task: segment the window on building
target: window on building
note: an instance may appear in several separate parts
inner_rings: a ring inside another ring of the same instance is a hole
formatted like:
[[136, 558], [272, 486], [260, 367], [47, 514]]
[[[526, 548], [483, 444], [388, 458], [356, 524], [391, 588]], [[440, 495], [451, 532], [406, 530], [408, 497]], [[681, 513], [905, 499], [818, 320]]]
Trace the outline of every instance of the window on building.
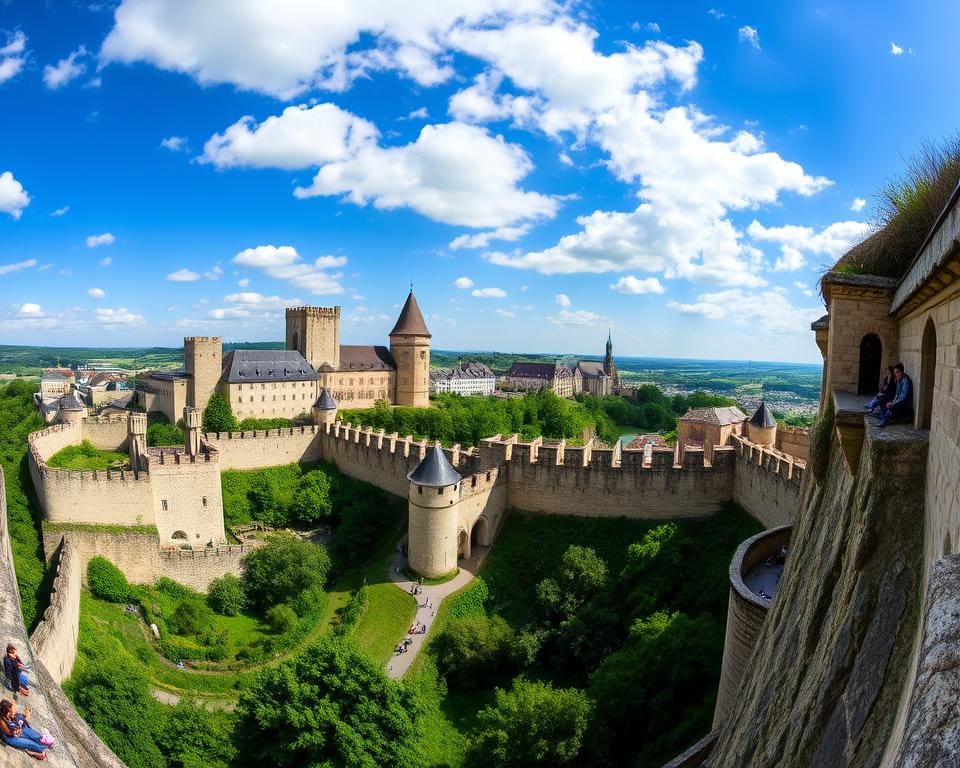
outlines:
[[207, 497], [203, 496], [205, 497], [202, 497], [202, 505], [205, 509], [207, 506]]
[[168, 502], [165, 498], [162, 501], [162, 510], [164, 511], [168, 511]]

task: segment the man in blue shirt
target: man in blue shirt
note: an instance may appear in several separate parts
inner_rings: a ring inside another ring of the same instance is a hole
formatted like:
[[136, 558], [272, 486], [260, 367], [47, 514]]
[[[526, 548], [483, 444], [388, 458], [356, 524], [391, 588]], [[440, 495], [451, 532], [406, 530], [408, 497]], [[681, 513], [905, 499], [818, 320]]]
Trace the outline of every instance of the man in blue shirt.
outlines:
[[912, 413], [912, 382], [909, 376], [905, 374], [903, 363], [897, 363], [894, 367], [894, 375], [896, 383], [895, 397], [882, 407], [880, 413], [880, 428], [885, 427], [890, 421], [909, 417]]

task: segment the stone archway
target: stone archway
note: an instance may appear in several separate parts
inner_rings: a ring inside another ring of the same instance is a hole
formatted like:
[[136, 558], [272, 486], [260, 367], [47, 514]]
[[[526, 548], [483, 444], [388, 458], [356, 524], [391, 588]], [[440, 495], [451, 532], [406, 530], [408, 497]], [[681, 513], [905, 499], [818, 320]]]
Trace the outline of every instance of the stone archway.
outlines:
[[937, 332], [932, 319], [928, 318], [924, 328], [921, 346], [921, 361], [919, 375], [919, 384], [917, 399], [916, 428], [923, 430], [930, 429], [933, 404], [933, 398], [936, 376]]
[[489, 524], [487, 518], [481, 514], [474, 523], [471, 532], [470, 541], [471, 549], [477, 546], [489, 546]]
[[173, 533], [171, 539], [177, 541], [187, 541], [188, 537], [186, 531], [178, 530]]
[[879, 388], [882, 363], [882, 343], [878, 335], [869, 332], [861, 339], [859, 353], [859, 365], [857, 394], [872, 396], [876, 394]]
[[471, 542], [466, 530], [462, 528], [458, 530], [458, 537], [457, 554], [458, 558], [462, 559], [470, 557]]

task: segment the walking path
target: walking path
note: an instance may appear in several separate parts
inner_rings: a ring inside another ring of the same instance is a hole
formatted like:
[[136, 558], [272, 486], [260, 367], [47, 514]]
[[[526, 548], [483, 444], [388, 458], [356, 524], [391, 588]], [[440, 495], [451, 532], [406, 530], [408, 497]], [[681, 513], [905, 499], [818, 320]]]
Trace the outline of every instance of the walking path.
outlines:
[[[405, 653], [393, 655], [387, 666], [388, 676], [395, 679], [403, 677], [424, 645], [435, 620], [437, 611], [444, 598], [460, 589], [474, 579], [481, 563], [490, 548], [475, 546], [471, 558], [459, 560], [459, 571], [455, 577], [449, 581], [438, 585], [423, 585], [421, 593], [415, 596], [418, 608], [412, 624], [419, 621], [421, 626], [427, 626], [424, 634], [404, 635], [412, 640]], [[409, 594], [415, 582], [409, 580], [403, 572], [407, 565], [407, 558], [400, 552], [396, 550], [390, 569], [390, 580]]]

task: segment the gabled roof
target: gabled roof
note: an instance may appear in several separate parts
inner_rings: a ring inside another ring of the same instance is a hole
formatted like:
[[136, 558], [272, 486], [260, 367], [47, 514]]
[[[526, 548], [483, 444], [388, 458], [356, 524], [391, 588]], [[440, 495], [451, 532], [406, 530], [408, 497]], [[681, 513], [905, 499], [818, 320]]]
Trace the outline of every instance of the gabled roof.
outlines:
[[430, 337], [431, 335], [426, 325], [412, 290], [411, 289], [397, 321], [393, 329], [391, 330], [390, 335], [413, 335]]
[[233, 350], [226, 355], [224, 361], [224, 380], [229, 383], [292, 381], [313, 381], [318, 379], [316, 372], [298, 351], [292, 350]]
[[570, 368], [562, 364], [549, 362], [521, 362], [514, 362], [507, 373], [507, 377], [540, 379], [545, 380], [553, 380], [555, 377], [571, 375]]
[[326, 388], [323, 388], [315, 404], [315, 407], [320, 410], [336, 410], [338, 406], [335, 400]]
[[684, 415], [679, 418], [683, 421], [693, 421], [702, 422], [720, 425], [726, 425], [744, 422], [747, 417], [740, 409], [735, 406], [728, 407], [715, 407], [693, 408], [689, 409]]
[[776, 421], [771, 411], [766, 405], [764, 401], [761, 401], [760, 405], [750, 419], [749, 422], [753, 427], [763, 428], [776, 426]]
[[386, 371], [396, 370], [396, 364], [388, 348], [383, 346], [365, 345], [340, 345], [340, 364], [338, 370], [346, 372], [353, 371], [375, 370]]
[[433, 381], [440, 380], [448, 380], [465, 379], [474, 380], [479, 379], [496, 378], [494, 373], [488, 366], [479, 362], [467, 361], [460, 363], [452, 369], [448, 370], [432, 371], [429, 376]]
[[593, 361], [578, 361], [578, 367], [582, 375], [597, 378], [609, 378], [609, 375], [605, 371], [602, 363]]
[[444, 487], [454, 485], [460, 481], [461, 477], [452, 466], [440, 446], [438, 441], [427, 453], [425, 457], [415, 469], [408, 474], [408, 480], [417, 485], [431, 487]]

